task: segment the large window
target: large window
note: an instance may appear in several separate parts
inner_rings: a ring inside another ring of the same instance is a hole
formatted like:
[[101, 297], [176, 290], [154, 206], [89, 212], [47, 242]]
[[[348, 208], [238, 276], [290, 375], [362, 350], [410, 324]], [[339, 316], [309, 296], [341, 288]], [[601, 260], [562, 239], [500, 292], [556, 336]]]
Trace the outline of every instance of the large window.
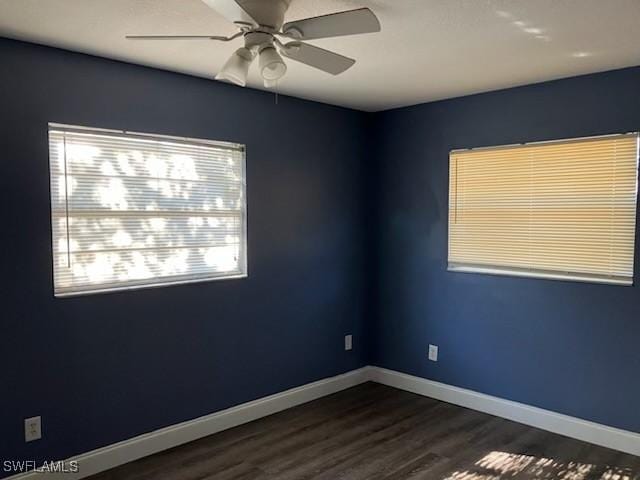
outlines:
[[629, 134], [490, 148], [452, 151], [450, 155], [449, 222], [449, 270], [601, 282], [630, 285], [633, 281], [638, 163], [638, 134]]
[[90, 129], [49, 124], [54, 289], [57, 296], [246, 276], [246, 228], [245, 153], [242, 145], [209, 141]]

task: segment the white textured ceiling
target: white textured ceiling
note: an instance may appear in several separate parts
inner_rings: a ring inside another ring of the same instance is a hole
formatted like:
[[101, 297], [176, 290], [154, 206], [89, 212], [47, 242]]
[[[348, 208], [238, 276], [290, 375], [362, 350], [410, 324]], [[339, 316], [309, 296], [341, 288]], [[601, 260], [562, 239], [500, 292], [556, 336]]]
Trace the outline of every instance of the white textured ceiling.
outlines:
[[[382, 33], [321, 40], [310, 42], [357, 59], [356, 65], [344, 74], [335, 77], [288, 60], [289, 70], [279, 87], [281, 93], [338, 105], [373, 111], [530, 83], [640, 64], [640, 0], [294, 0], [285, 19], [290, 20], [364, 6], [371, 8], [380, 17]], [[129, 41], [123, 36], [130, 33], [231, 35], [235, 28], [199, 0], [0, 0], [0, 35], [210, 78], [214, 76], [227, 58], [242, 42], [241, 38], [227, 44], [206, 40], [156, 41]], [[250, 87], [263, 88], [254, 67], [249, 82]]]

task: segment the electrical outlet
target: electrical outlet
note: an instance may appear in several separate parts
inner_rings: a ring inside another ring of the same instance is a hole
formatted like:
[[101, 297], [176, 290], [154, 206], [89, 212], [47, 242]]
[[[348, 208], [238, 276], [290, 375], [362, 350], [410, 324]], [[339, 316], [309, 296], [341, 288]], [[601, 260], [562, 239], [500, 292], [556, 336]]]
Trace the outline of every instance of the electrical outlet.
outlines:
[[29, 442], [40, 439], [42, 438], [41, 423], [41, 417], [39, 416], [24, 419], [25, 437], [25, 442]]
[[429, 344], [428, 357], [431, 362], [432, 361], [437, 362], [438, 360], [438, 346]]
[[344, 340], [344, 345], [345, 351], [349, 351], [352, 350], [352, 336], [350, 333], [349, 335], [345, 335]]

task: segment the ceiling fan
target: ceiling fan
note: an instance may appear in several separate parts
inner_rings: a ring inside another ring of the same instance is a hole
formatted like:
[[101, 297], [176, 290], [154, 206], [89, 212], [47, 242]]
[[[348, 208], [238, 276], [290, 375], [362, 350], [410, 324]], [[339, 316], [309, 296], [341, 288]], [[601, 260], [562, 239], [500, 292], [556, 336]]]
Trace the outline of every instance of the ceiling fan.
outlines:
[[[366, 33], [379, 32], [381, 28], [378, 19], [369, 8], [361, 8], [284, 23], [284, 16], [292, 0], [201, 0], [239, 28], [237, 33], [229, 37], [209, 35], [126, 35], [127, 39], [161, 40], [184, 39], [206, 39], [227, 42], [244, 36], [244, 46], [236, 50], [214, 78], [245, 86], [250, 65], [257, 56], [261, 76], [267, 88], [276, 86], [278, 80], [286, 73], [287, 67], [281, 56], [294, 60], [331, 74], [336, 75], [345, 71], [355, 64], [355, 60], [336, 53], [302, 42], [308, 40]], [[287, 43], [283, 43], [278, 37], [284, 38]]]

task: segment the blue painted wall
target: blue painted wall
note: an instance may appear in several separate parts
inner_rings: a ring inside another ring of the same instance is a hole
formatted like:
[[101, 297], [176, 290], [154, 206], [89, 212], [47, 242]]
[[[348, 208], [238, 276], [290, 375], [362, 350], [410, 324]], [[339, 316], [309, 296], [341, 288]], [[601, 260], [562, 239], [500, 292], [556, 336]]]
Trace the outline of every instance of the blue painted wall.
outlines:
[[[637, 288], [447, 272], [448, 151], [453, 149], [633, 131], [640, 130], [640, 68], [631, 68], [416, 106], [376, 114], [371, 139], [375, 139], [377, 156], [370, 191], [375, 193], [378, 240], [375, 256], [378, 268], [377, 280], [370, 297], [378, 314], [371, 334], [374, 364], [640, 433], [638, 402], [640, 393], [640, 292]], [[440, 362], [433, 363], [427, 361], [427, 343], [440, 345]], [[636, 258], [636, 280], [640, 259]]]
[[[63, 458], [279, 391], [363, 366], [367, 362], [363, 346], [364, 296], [364, 189], [361, 185], [365, 164], [367, 114], [281, 96], [277, 106], [271, 94], [176, 74], [13, 41], [0, 39], [0, 204], [2, 224], [0, 246], [2, 318], [0, 322], [0, 459], [50, 459]], [[50, 228], [47, 125], [50, 121], [63, 123], [233, 141], [247, 144], [249, 219], [249, 278], [121, 293], [62, 299], [53, 298]], [[44, 439], [28, 444], [24, 443], [23, 418], [42, 414]], [[343, 334], [354, 334], [354, 351], [343, 351]]]
[[[640, 67], [370, 114], [280, 96], [277, 106], [272, 95], [204, 80], [13, 41], [0, 39], [0, 212], [2, 216], [0, 293], [4, 308], [0, 328], [0, 457], [42, 460], [65, 457], [370, 363], [639, 432], [640, 420], [635, 407], [640, 396], [640, 294], [637, 288], [446, 273], [448, 153], [449, 149], [640, 130]], [[55, 300], [52, 291], [47, 129], [48, 121], [243, 142], [248, 147], [249, 279]], [[44, 439], [24, 444], [22, 419], [42, 414]], [[440, 362], [426, 361], [427, 343], [440, 345]], [[355, 351], [343, 352], [342, 335], [354, 333]]]

